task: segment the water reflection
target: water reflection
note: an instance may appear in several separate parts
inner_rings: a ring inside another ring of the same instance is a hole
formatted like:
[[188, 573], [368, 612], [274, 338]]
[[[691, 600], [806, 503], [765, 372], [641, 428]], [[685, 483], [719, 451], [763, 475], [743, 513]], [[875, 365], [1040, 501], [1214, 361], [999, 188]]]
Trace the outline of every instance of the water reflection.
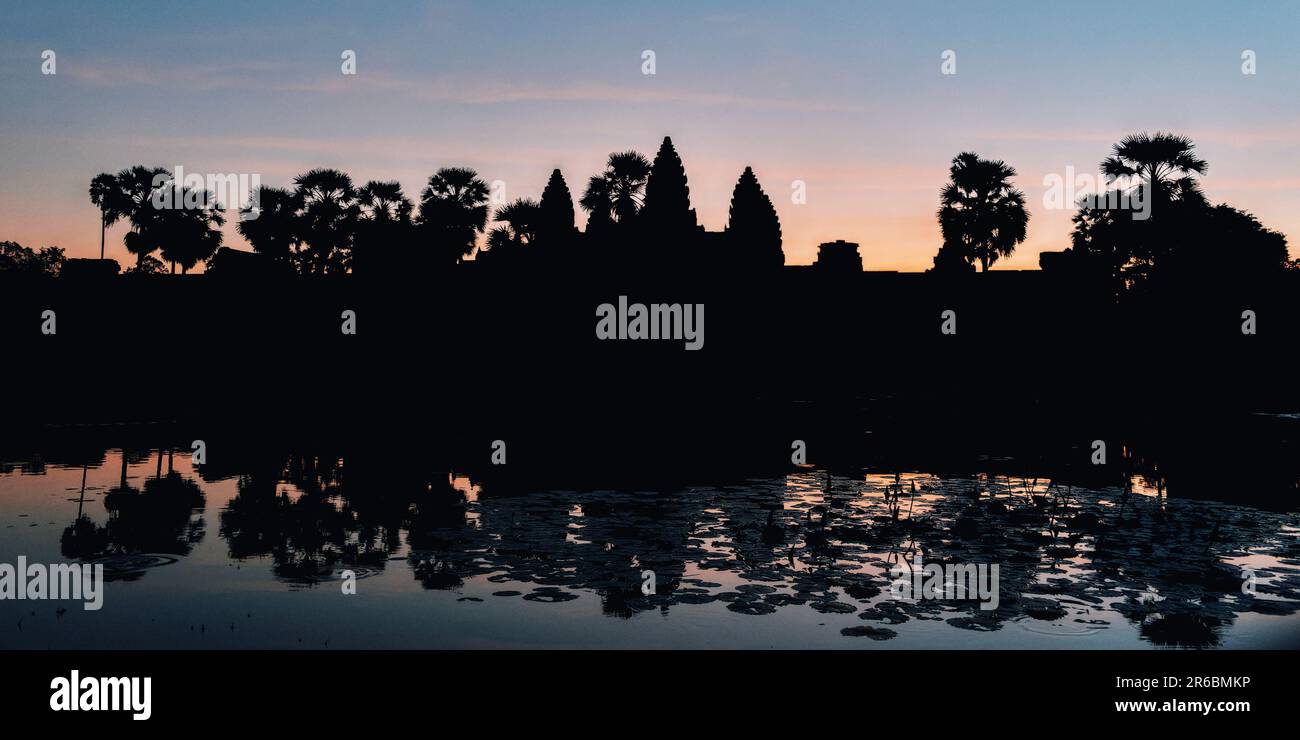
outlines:
[[[168, 556], [185, 556], [205, 536], [204, 493], [194, 480], [175, 471], [173, 450], [166, 450], [167, 472], [163, 472], [164, 450], [157, 450], [157, 473], [137, 488], [128, 484], [127, 469], [134, 456], [125, 450], [119, 454], [121, 475], [119, 483], [103, 497], [103, 505], [108, 514], [107, 522], [101, 526], [85, 513], [85, 483], [88, 464], [82, 464], [82, 487], [79, 495], [77, 517], [62, 533], [60, 549], [65, 558], [104, 563], [107, 579], [137, 579], [150, 564], [173, 562]], [[134, 462], [141, 462], [141, 453], [135, 453]]]
[[[913, 630], [944, 628], [956, 646], [992, 645], [990, 632], [1087, 637], [1129, 625], [1149, 646], [1218, 647], [1246, 614], [1285, 618], [1268, 627], [1294, 648], [1300, 640], [1300, 523], [1294, 510], [1268, 511], [1229, 503], [1170, 497], [1162, 480], [1133, 475], [1121, 486], [1090, 486], [996, 474], [866, 473], [847, 477], [808, 467], [787, 475], [667, 490], [537, 490], [516, 481], [431, 470], [416, 460], [325, 451], [254, 455], [221, 469], [179, 465], [162, 450], [113, 453], [64, 465], [82, 479], [58, 546], [64, 558], [108, 563], [115, 579], [135, 579], [150, 567], [185, 559], [204, 538], [208, 488], [233, 480], [233, 494], [214, 512], [228, 563], [266, 562], [280, 588], [311, 589], [351, 574], [361, 579], [400, 569], [415, 590], [466, 592], [461, 600], [503, 604], [517, 599], [543, 620], [550, 604], [596, 598], [600, 615], [628, 621], [650, 611], [672, 619], [692, 609], [726, 630], [788, 609], [809, 612], [815, 624], [833, 624], [845, 639], [887, 642]], [[999, 565], [999, 597], [996, 609], [983, 609], [977, 600], [899, 600], [890, 595], [891, 580], [921, 562]], [[118, 483], [101, 495], [102, 515], [87, 498], [86, 471], [120, 465]], [[45, 468], [28, 465], [10, 468], [25, 486], [40, 486]], [[157, 454], [154, 474], [131, 482], [127, 466], [145, 466]], [[216, 581], [207, 586], [234, 596], [246, 585]], [[472, 584], [491, 584], [483, 596], [470, 595]], [[13, 504], [0, 497], [0, 513], [13, 514]], [[653, 591], [644, 593], [646, 571], [653, 572]], [[1014, 636], [996, 645], [1015, 646]]]

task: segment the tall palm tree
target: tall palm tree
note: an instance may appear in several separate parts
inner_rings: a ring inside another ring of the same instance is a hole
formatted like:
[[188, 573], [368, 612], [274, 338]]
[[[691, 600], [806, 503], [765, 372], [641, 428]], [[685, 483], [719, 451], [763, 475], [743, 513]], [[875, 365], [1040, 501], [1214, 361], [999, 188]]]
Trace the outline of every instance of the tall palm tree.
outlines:
[[626, 223], [637, 214], [644, 200], [644, 191], [651, 169], [651, 163], [642, 155], [634, 150], [610, 154], [605, 175], [609, 182], [613, 213], [619, 223]]
[[1108, 266], [1117, 283], [1124, 289], [1138, 288], [1160, 273], [1166, 265], [1187, 266], [1187, 249], [1193, 249], [1208, 221], [1209, 205], [1195, 177], [1208, 171], [1208, 163], [1196, 155], [1194, 143], [1186, 137], [1166, 132], [1131, 134], [1113, 146], [1111, 155], [1101, 162], [1102, 173], [1121, 190], [1125, 188], [1146, 193], [1148, 217], [1140, 220], [1118, 216], [1107, 209], [1082, 203], [1076, 219], [1075, 250], [1090, 254], [1097, 262]]
[[1182, 200], [1203, 202], [1204, 198], [1194, 175], [1204, 175], [1208, 169], [1208, 163], [1195, 155], [1193, 142], [1188, 137], [1158, 131], [1155, 135], [1143, 133], [1126, 136], [1113, 146], [1113, 154], [1101, 162], [1102, 173], [1112, 182], [1121, 178], [1131, 178], [1148, 187], [1155, 198], [1163, 200]]
[[295, 197], [300, 208], [300, 238], [305, 246], [301, 270], [304, 274], [342, 273], [347, 270], [355, 225], [360, 210], [357, 200], [357, 190], [348, 174], [332, 169], [314, 169], [295, 178]]
[[162, 258], [171, 264], [173, 274], [178, 264], [184, 275], [199, 262], [209, 260], [221, 244], [223, 236], [220, 228], [225, 222], [222, 206], [217, 202], [213, 193], [196, 189], [173, 183], [172, 202], [179, 204], [198, 204], [200, 207], [177, 207], [161, 210], [158, 214], [153, 227]]
[[963, 152], [954, 159], [950, 169], [951, 182], [942, 191], [940, 208], [938, 213], [945, 249], [953, 250], [971, 264], [978, 262], [984, 272], [1001, 257], [1009, 256], [1025, 237], [1029, 215], [1025, 207], [1024, 194], [1008, 181], [1017, 174], [1014, 168], [999, 160], [985, 160], [970, 152]]
[[643, 155], [634, 151], [610, 153], [605, 171], [590, 178], [579, 204], [589, 215], [587, 232], [599, 231], [601, 227], [614, 223], [629, 225], [639, 212], [644, 202], [644, 192], [651, 170], [651, 164]]
[[485, 230], [488, 219], [489, 188], [473, 169], [453, 167], [441, 169], [431, 176], [421, 195], [419, 219], [422, 225], [432, 233], [435, 248], [446, 251], [446, 256], [457, 264], [473, 253], [479, 235]]
[[235, 229], [245, 238], [256, 253], [265, 255], [274, 262], [287, 267], [292, 265], [295, 251], [299, 244], [298, 213], [301, 207], [294, 194], [282, 188], [260, 186], [256, 195], [256, 199], [240, 208], [240, 220]]
[[137, 259], [137, 268], [141, 266], [147, 256], [161, 247], [157, 233], [157, 225], [163, 210], [155, 207], [154, 194], [162, 189], [171, 187], [171, 173], [164, 168], [157, 167], [151, 168], [138, 165], [120, 171], [114, 178], [117, 184], [116, 209], [131, 223], [131, 229], [124, 237], [124, 243], [130, 253], [135, 254]]
[[107, 227], [114, 224], [126, 215], [121, 208], [122, 202], [120, 186], [115, 176], [109, 173], [101, 173], [92, 179], [89, 189], [89, 196], [92, 203], [101, 210], [101, 253], [100, 260], [104, 259], [105, 253], [105, 240]]

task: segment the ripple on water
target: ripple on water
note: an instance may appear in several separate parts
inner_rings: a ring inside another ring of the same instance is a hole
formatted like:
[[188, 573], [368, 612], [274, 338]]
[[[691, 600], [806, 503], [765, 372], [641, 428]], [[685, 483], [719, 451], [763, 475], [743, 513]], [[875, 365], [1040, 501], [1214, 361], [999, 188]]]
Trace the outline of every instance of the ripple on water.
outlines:
[[1029, 616], [1022, 616], [1014, 620], [1017, 625], [1026, 631], [1036, 634], [1069, 637], [1081, 637], [1100, 633], [1108, 626], [1107, 622], [1100, 620], [1075, 620], [1071, 622], [1053, 621], [1045, 621]]
[[180, 559], [172, 555], [153, 553], [115, 555], [97, 558], [86, 562], [87, 565], [102, 565], [104, 569], [104, 577], [108, 580], [126, 579], [135, 577], [150, 569], [176, 563]]

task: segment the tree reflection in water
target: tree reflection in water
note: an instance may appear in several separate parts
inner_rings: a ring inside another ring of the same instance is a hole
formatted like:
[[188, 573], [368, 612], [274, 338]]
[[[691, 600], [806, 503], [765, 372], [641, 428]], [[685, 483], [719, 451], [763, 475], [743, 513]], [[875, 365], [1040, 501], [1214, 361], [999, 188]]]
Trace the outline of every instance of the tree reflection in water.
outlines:
[[[318, 458], [293, 458], [281, 469], [240, 476], [239, 494], [222, 514], [222, 533], [234, 558], [270, 555], [277, 576], [297, 583], [334, 578], [337, 567], [382, 569], [392, 558], [403, 559], [422, 587], [455, 590], [474, 578], [501, 585], [496, 594], [539, 602], [566, 601], [586, 593], [598, 595], [604, 614], [620, 617], [718, 602], [741, 615], [763, 615], [785, 607], [858, 615], [884, 640], [913, 620], [944, 620], [954, 628], [988, 632], [1016, 622], [1039, 631], [1075, 634], [1106, 628], [1117, 613], [1137, 624], [1143, 637], [1159, 645], [1214, 646], [1240, 613], [1291, 614], [1300, 606], [1294, 514], [1264, 512], [1212, 501], [1170, 499], [1162, 489], [1148, 491], [1144, 485], [1095, 488], [994, 475], [943, 477], [917, 474], [838, 477], [816, 470], [728, 485], [655, 492], [533, 490], [505, 481], [475, 483], [439, 472], [403, 478], [382, 465], [324, 463]], [[890, 598], [891, 568], [909, 568], [919, 555], [925, 563], [998, 563], [1001, 595], [996, 609], [982, 609], [977, 601], [907, 601]], [[1243, 565], [1251, 565], [1259, 583], [1255, 595], [1243, 593]], [[654, 571], [655, 592], [643, 594], [641, 572]]]
[[[658, 490], [561, 490], [498, 477], [454, 475], [407, 455], [345, 454], [341, 450], [227, 455], [223, 469], [198, 465], [195, 478], [163, 467], [164, 448], [159, 448], [157, 469], [137, 486], [128, 481], [126, 465], [147, 463], [151, 452], [119, 454], [120, 481], [102, 497], [108, 517], [101, 526], [88, 513], [83, 479], [76, 516], [60, 538], [64, 557], [117, 563], [116, 578], [140, 576], [125, 558], [184, 558], [204, 536], [205, 484], [234, 477], [236, 493], [218, 515], [220, 536], [233, 560], [269, 558], [273, 576], [296, 589], [339, 579], [345, 569], [363, 578], [400, 564], [423, 589], [452, 590], [491, 583], [496, 596], [546, 604], [595, 595], [605, 615], [622, 618], [715, 604], [746, 620], [789, 608], [859, 617], [863, 624], [842, 631], [883, 641], [927, 621], [977, 633], [1016, 627], [1052, 634], [1088, 634], [1128, 619], [1152, 645], [1216, 647], [1242, 614], [1293, 615], [1300, 606], [1300, 532], [1295, 511], [1270, 511], [1201, 498], [1171, 497], [1165, 477], [1133, 475], [1124, 485], [1026, 478], [995, 472], [954, 475], [907, 473], [837, 475], [814, 469], [729, 483]], [[919, 557], [926, 564], [998, 564], [1000, 571], [998, 607], [984, 610], [976, 600], [898, 600], [889, 594], [895, 568], [909, 573]], [[108, 464], [102, 451], [63, 463], [70, 467]], [[642, 593], [644, 571], [654, 572], [654, 591]]]

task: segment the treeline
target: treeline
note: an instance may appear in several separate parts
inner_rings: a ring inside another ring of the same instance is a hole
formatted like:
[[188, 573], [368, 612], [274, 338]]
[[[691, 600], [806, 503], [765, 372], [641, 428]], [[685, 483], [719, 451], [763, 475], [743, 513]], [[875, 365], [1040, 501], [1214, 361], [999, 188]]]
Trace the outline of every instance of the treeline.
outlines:
[[[165, 169], [137, 166], [93, 177], [88, 195], [101, 214], [101, 258], [107, 227], [123, 220], [130, 226], [122, 242], [134, 259], [133, 273], [186, 272], [202, 262], [215, 272], [261, 271], [305, 275], [416, 275], [452, 268], [472, 256], [481, 269], [599, 270], [612, 267], [697, 271], [774, 271], [784, 264], [780, 220], [751, 168], [746, 167], [734, 187], [726, 230], [706, 233], [691, 206], [687, 171], [667, 136], [652, 161], [634, 150], [610, 154], [604, 170], [589, 177], [576, 202], [563, 173], [554, 169], [539, 199], [521, 198], [496, 204], [489, 184], [472, 169], [451, 166], [434, 172], [415, 201], [394, 181], [370, 181], [358, 187], [344, 171], [317, 168], [296, 177], [291, 188], [263, 187], [241, 211], [237, 229], [256, 255], [222, 248], [223, 210], [213, 194], [174, 181]], [[1112, 190], [1079, 198], [1069, 250], [1043, 253], [1042, 266], [1120, 295], [1139, 294], [1162, 285], [1190, 285], [1210, 280], [1248, 281], [1298, 265], [1290, 259], [1285, 235], [1264, 227], [1254, 216], [1225, 204], [1211, 205], [1196, 179], [1209, 169], [1188, 138], [1170, 133], [1125, 136], [1099, 166]], [[942, 240], [931, 270], [945, 275], [987, 270], [1025, 240], [1030, 219], [1023, 192], [1014, 186], [1015, 168], [965, 151], [953, 160], [937, 214]], [[46, 247], [39, 252], [4, 242], [0, 270], [58, 273], [63, 251]], [[853, 244], [853, 260], [817, 265], [834, 271], [862, 269]], [[588, 214], [585, 231], [575, 225], [577, 207]], [[158, 207], [161, 202], [202, 207]]]
[[[515, 265], [572, 267], [609, 260], [636, 267], [675, 266], [704, 254], [732, 269], [771, 269], [784, 265], [779, 218], [750, 167], [745, 169], [735, 186], [726, 232], [706, 235], [690, 205], [686, 172], [670, 138], [666, 137], [652, 163], [634, 150], [610, 154], [605, 170], [589, 178], [577, 205], [589, 214], [586, 231], [576, 228], [574, 199], [562, 172], [554, 169], [540, 199], [520, 198], [493, 207], [490, 186], [472, 168], [446, 167], [430, 176], [416, 203], [396, 181], [370, 181], [358, 187], [347, 173], [332, 169], [315, 169], [295, 177], [292, 188], [260, 187], [253, 201], [241, 209], [237, 229], [268, 269], [304, 275], [376, 274], [447, 269], [477, 253], [476, 262], [492, 269]], [[202, 261], [217, 269], [223, 219], [213, 193], [199, 193], [166, 179], [167, 170], [138, 166], [93, 178], [89, 198], [101, 211], [101, 244], [105, 228], [124, 219], [130, 226], [123, 243], [136, 260], [131, 272], [187, 271]], [[161, 209], [155, 206], [159, 188], [173, 189], [171, 202], [201, 202], [208, 207], [193, 209]]]
[[0, 272], [34, 275], [57, 275], [66, 261], [64, 250], [58, 247], [44, 247], [34, 250], [12, 241], [0, 241]]
[[[1079, 198], [1070, 247], [1055, 257], [1049, 268], [1070, 274], [1082, 281], [1105, 283], [1116, 295], [1139, 294], [1168, 285], [1257, 279], [1298, 265], [1290, 259], [1285, 235], [1265, 228], [1253, 215], [1225, 204], [1211, 205], [1196, 179], [1208, 171], [1208, 163], [1196, 155], [1194, 143], [1186, 137], [1163, 133], [1129, 135], [1113, 146], [1112, 153], [1100, 163], [1101, 173], [1115, 189]], [[1022, 192], [1010, 183], [1017, 172], [1002, 161], [983, 160], [973, 153], [963, 153], [954, 159], [938, 213], [944, 242], [934, 260], [934, 271], [950, 273], [972, 272], [977, 264], [985, 270], [999, 259], [1010, 255], [1025, 238], [1029, 219]]]
[[[183, 273], [210, 259], [221, 245], [223, 237], [220, 227], [225, 223], [223, 208], [212, 193], [175, 182], [168, 170], [137, 165], [113, 174], [103, 172], [92, 179], [89, 189], [90, 200], [101, 211], [101, 258], [104, 258], [104, 241], [106, 228], [125, 219], [131, 227], [124, 237], [126, 249], [136, 257], [136, 264], [130, 271], [145, 273], [165, 272], [164, 262], [169, 263], [173, 273], [178, 265]], [[199, 207], [158, 207], [158, 201], [173, 204], [193, 204]]]

